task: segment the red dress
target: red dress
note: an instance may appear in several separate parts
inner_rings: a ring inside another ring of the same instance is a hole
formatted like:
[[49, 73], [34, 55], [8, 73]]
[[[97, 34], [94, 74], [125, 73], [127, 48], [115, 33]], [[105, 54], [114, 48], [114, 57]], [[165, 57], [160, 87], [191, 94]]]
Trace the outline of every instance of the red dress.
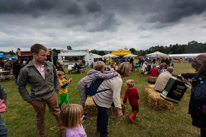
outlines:
[[152, 68], [151, 67], [149, 76], [158, 77], [159, 75], [159, 69], [155, 67], [156, 68]]
[[138, 100], [139, 98], [139, 94], [136, 88], [131, 88], [133, 89], [126, 89], [123, 103], [125, 104], [127, 101], [127, 97], [129, 100], [129, 102], [131, 106], [138, 106], [139, 104]]

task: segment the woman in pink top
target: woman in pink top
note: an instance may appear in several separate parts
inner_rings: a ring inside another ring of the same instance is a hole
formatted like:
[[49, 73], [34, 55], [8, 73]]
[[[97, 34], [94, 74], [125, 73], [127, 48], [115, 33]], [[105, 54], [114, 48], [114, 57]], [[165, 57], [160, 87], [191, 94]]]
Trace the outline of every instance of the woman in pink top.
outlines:
[[156, 77], [160, 76], [159, 75], [159, 69], [155, 67], [157, 66], [155, 65], [152, 66], [154, 67], [150, 69], [150, 73], [149, 76]]

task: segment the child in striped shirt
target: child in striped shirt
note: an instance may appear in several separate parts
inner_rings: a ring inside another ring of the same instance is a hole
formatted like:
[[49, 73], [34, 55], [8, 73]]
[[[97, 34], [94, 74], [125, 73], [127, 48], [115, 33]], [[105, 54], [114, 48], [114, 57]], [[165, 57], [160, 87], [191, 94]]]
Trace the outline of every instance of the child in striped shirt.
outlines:
[[96, 61], [94, 64], [93, 69], [94, 67], [94, 69], [87, 72], [87, 76], [86, 76], [80, 80], [78, 84], [78, 88], [80, 96], [80, 99], [79, 104], [83, 106], [84, 107], [86, 99], [87, 99], [87, 94], [85, 92], [85, 87], [86, 85], [88, 89], [89, 88], [92, 82], [93, 81], [94, 81], [98, 78], [107, 79], [114, 78], [112, 77], [119, 76], [117, 75], [119, 74], [114, 71], [104, 71], [105, 67], [105, 63], [101, 61]]

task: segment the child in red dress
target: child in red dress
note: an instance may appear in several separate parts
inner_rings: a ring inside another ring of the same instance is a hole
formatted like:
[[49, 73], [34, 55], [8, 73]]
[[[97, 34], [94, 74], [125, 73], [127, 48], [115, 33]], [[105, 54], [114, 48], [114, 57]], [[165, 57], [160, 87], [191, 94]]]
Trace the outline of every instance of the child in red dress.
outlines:
[[139, 98], [139, 94], [136, 88], [133, 88], [134, 84], [134, 81], [132, 80], [127, 80], [126, 83], [128, 89], [126, 89], [123, 103], [124, 105], [127, 101], [127, 97], [129, 100], [129, 102], [132, 108], [132, 113], [129, 117], [130, 120], [133, 124], [133, 119], [134, 119], [138, 116], [136, 116], [139, 111], [139, 104], [138, 100]]

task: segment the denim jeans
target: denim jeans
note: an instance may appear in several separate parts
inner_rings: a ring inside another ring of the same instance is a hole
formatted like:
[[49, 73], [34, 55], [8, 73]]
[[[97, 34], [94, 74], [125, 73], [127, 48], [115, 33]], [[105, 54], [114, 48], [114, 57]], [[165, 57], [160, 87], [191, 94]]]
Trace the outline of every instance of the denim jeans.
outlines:
[[0, 137], [7, 137], [7, 128], [2, 118], [1, 119], [1, 114], [0, 117]]
[[107, 131], [109, 116], [108, 109], [103, 107], [99, 107], [101, 106], [96, 105], [98, 109], [97, 120], [97, 130], [100, 130], [100, 137], [107, 137]]

